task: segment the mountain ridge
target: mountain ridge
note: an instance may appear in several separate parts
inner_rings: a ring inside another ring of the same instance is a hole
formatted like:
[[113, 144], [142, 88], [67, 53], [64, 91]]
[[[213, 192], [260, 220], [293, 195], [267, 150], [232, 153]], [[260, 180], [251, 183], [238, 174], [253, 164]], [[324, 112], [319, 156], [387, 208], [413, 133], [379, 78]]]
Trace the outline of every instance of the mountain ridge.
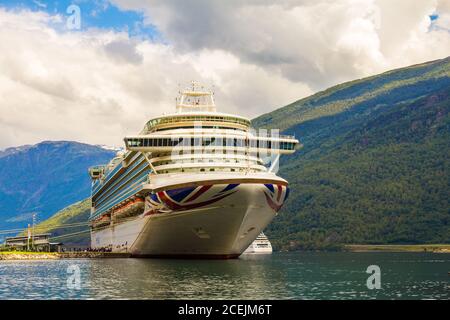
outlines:
[[[331, 87], [304, 98], [295, 101], [285, 106], [268, 113], [266, 113], [253, 119], [252, 123], [258, 127], [262, 127], [269, 119], [273, 121], [273, 116], [278, 117], [282, 116], [288, 119], [290, 123], [297, 124], [295, 123], [304, 122], [308, 120], [313, 120], [316, 118], [297, 118], [293, 118], [291, 111], [304, 111], [302, 110], [297, 110], [299, 105], [308, 112], [308, 107], [313, 106], [316, 110], [318, 105], [311, 105], [315, 103], [322, 107], [320, 99], [329, 99], [332, 94], [342, 94], [342, 90], [351, 89], [354, 96], [362, 89], [355, 90], [354, 85], [366, 84], [365, 88], [367, 91], [367, 85], [371, 85], [371, 80], [378, 79], [395, 75], [400, 72], [402, 73], [406, 71], [408, 73], [407, 78], [410, 82], [420, 72], [426, 72], [428, 68], [434, 68], [438, 65], [443, 65], [443, 70], [438, 69], [428, 73], [429, 78], [439, 75], [439, 78], [444, 78], [447, 80], [445, 86], [449, 86], [450, 69], [449, 71], [450, 57], [445, 58], [426, 62], [402, 68], [395, 69], [384, 72], [380, 74], [349, 81]], [[286, 124], [279, 128], [281, 130], [285, 130], [290, 127]], [[344, 101], [337, 107], [347, 106]], [[370, 95], [374, 95], [374, 92], [370, 91]], [[384, 84], [381, 80], [379, 84]], [[395, 84], [397, 88], [400, 84]], [[329, 111], [326, 115], [331, 115]], [[290, 117], [286, 117], [289, 113]], [[347, 98], [353, 98], [352, 96]]]
[[115, 155], [114, 151], [104, 149], [84, 143], [63, 140], [61, 141], [45, 141], [29, 146], [20, 147], [13, 149], [9, 148], [9, 154], [0, 156], [0, 213], [2, 217], [0, 221], [0, 226], [4, 228], [21, 227], [31, 222], [32, 214], [37, 213], [40, 221], [46, 219], [61, 209], [74, 202], [84, 199], [90, 195], [90, 179], [87, 173], [87, 167], [97, 164], [106, 163]]

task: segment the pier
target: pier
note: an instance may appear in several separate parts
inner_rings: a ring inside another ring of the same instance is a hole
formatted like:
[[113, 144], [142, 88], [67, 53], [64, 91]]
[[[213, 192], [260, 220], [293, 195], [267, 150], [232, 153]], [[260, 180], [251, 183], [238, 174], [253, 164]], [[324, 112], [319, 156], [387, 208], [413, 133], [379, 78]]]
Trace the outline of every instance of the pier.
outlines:
[[82, 259], [115, 258], [128, 258], [132, 255], [128, 253], [98, 252], [94, 252], [90, 251], [84, 252], [24, 252], [13, 251], [9, 252], [0, 252], [0, 260], [46, 260], [69, 259]]

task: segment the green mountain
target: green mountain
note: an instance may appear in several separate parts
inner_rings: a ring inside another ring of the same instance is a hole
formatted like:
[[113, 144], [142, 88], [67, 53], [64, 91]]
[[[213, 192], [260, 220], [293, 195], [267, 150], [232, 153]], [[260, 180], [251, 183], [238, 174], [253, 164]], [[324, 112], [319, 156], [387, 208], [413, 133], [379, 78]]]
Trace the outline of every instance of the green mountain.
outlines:
[[293, 155], [282, 159], [280, 174], [290, 182], [291, 196], [283, 210], [266, 231], [276, 248], [289, 250], [298, 249], [332, 248], [341, 243], [450, 243], [450, 116], [450, 58], [390, 71], [376, 76], [341, 84], [255, 119], [253, 123], [255, 127], [281, 128], [285, 133], [294, 134], [302, 141], [303, 148]]
[[[265, 231], [277, 250], [318, 249], [334, 249], [345, 243], [385, 244], [450, 243], [450, 70], [450, 58], [440, 60], [391, 71], [378, 75], [338, 85], [259, 117], [252, 122], [255, 127], [280, 128], [284, 133], [295, 134], [301, 141], [304, 147], [293, 155], [282, 158], [279, 174], [289, 180], [292, 193], [285, 206]], [[87, 220], [89, 203], [85, 201], [62, 211], [46, 222], [53, 226]], [[71, 212], [70, 219], [64, 220], [65, 212]], [[83, 241], [89, 241], [86, 233]]]
[[90, 199], [85, 199], [67, 207], [61, 210], [51, 217], [43, 222], [36, 225], [35, 230], [36, 233], [52, 233], [52, 241], [57, 242], [61, 242], [65, 245], [88, 247], [90, 244], [90, 239], [88, 221], [91, 203]]

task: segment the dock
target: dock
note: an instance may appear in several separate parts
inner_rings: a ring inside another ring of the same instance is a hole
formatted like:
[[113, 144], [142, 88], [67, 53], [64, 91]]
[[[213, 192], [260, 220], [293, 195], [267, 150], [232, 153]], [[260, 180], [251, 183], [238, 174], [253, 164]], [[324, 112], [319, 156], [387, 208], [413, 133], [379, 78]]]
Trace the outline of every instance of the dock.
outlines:
[[131, 253], [124, 253], [102, 252], [54, 252], [21, 252], [14, 251], [10, 252], [0, 252], [0, 260], [47, 260], [70, 259], [92, 259], [115, 258], [127, 258], [131, 257]]

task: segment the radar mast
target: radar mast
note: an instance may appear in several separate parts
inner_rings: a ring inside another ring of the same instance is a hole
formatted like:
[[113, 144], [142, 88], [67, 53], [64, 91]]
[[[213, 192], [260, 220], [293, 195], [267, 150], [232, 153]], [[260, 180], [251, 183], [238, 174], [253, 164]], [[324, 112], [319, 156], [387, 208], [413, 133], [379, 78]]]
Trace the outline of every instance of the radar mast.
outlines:
[[191, 84], [192, 85], [180, 92], [180, 96], [176, 100], [176, 109], [178, 113], [187, 112], [207, 111], [208, 112], [216, 112], [216, 107], [215, 105], [213, 92], [211, 90], [207, 90], [196, 82], [193, 80]]

